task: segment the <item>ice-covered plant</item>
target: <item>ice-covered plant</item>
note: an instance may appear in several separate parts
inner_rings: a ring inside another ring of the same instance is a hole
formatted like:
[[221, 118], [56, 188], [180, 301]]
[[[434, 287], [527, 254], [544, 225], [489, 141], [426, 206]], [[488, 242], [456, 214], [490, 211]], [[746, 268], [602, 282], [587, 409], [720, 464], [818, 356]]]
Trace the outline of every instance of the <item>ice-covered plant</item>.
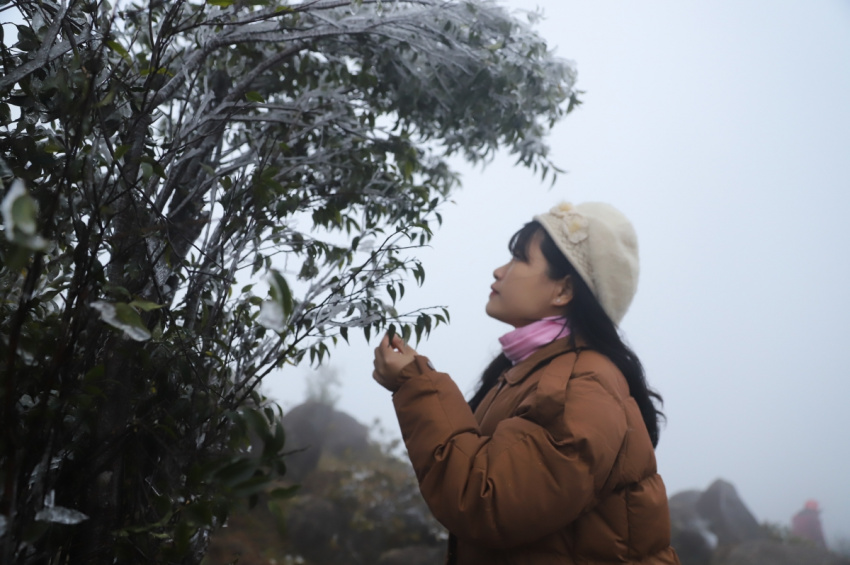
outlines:
[[332, 344], [357, 327], [369, 336], [394, 323], [407, 337], [427, 332], [447, 318], [443, 310], [396, 311], [408, 275], [421, 284], [425, 274], [414, 248], [427, 243], [440, 220], [439, 207], [458, 181], [446, 159], [457, 153], [471, 161], [487, 160], [501, 146], [545, 177], [556, 172], [546, 154], [545, 131], [576, 104], [573, 67], [552, 55], [530, 27], [487, 0], [169, 0], [107, 2], [103, 0], [0, 0], [0, 17], [20, 12], [22, 24], [4, 26], [0, 46], [0, 173], [3, 219], [0, 260], [0, 563], [198, 562], [210, 529], [221, 524], [234, 501], [254, 498], [283, 473], [284, 434], [276, 411], [256, 391], [269, 372], [302, 362], [322, 363]]

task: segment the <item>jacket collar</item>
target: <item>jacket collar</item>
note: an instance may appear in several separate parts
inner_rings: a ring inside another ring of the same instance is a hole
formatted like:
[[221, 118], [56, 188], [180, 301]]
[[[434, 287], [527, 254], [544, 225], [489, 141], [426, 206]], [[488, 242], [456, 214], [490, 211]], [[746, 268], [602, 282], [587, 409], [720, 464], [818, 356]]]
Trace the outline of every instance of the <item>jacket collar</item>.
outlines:
[[513, 366], [504, 373], [504, 377], [508, 384], [512, 386], [520, 382], [537, 369], [540, 365], [545, 363], [555, 357], [575, 350], [584, 347], [584, 342], [579, 339], [571, 339], [571, 335], [556, 340], [542, 347], [527, 358]]

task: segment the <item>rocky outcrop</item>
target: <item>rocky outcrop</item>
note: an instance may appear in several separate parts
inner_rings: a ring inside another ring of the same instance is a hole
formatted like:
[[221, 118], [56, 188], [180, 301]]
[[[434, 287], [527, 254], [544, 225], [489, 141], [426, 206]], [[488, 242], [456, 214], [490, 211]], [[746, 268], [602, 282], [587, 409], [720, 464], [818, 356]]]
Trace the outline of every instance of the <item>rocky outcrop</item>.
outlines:
[[304, 495], [295, 499], [287, 515], [286, 533], [296, 554], [303, 556], [310, 562], [319, 563], [325, 563], [333, 560], [338, 542], [338, 534], [345, 526], [346, 518], [332, 502], [322, 497], [311, 495]]
[[717, 538], [717, 546], [733, 545], [746, 541], [761, 539], [766, 536], [756, 519], [738, 495], [736, 489], [731, 483], [718, 479], [705, 490], [696, 502], [695, 509], [699, 516], [707, 521], [708, 528]]
[[697, 504], [703, 493], [697, 490], [688, 490], [673, 495], [669, 500], [672, 529], [672, 544], [686, 565], [710, 565], [714, 551], [717, 546], [717, 536], [710, 530], [708, 520], [701, 516], [697, 509]]
[[364, 459], [370, 447], [368, 428], [346, 413], [337, 410], [327, 404], [312, 401], [308, 401], [292, 409], [284, 416], [282, 421], [286, 434], [287, 451], [292, 452], [287, 458], [287, 478], [298, 483], [315, 470], [323, 452], [337, 457], [346, 457], [350, 459]]
[[761, 539], [749, 541], [738, 544], [718, 553], [717, 565], [850, 565], [850, 558], [845, 557], [834, 554], [822, 548], [815, 547], [811, 545], [786, 543], [776, 540]]
[[286, 477], [278, 486], [285, 488], [297, 484], [301, 487], [293, 497], [280, 500], [261, 496], [257, 505], [249, 511], [237, 509], [230, 515], [227, 527], [214, 532], [204, 565], [223, 565], [238, 562], [242, 565], [267, 565], [271, 563], [302, 563], [306, 565], [440, 565], [444, 562], [447, 534], [432, 516], [419, 492], [418, 485], [409, 463], [388, 454], [388, 450], [370, 440], [368, 428], [350, 416], [322, 402], [309, 401], [292, 409], [284, 416]]
[[737, 544], [746, 541], [762, 539], [765, 535], [755, 518], [738, 495], [736, 490], [731, 483], [718, 479], [704, 491], [692, 490], [680, 492], [670, 498], [669, 502], [672, 528], [672, 543], [684, 565], [710, 565], [717, 549]]
[[421, 497], [409, 463], [386, 455], [379, 446], [369, 441], [369, 429], [348, 415], [320, 402], [307, 402], [290, 410], [283, 418], [287, 449], [294, 452], [286, 458], [288, 479], [301, 483], [301, 493], [281, 506], [286, 542], [292, 553], [300, 556], [312, 565], [365, 565], [402, 563], [406, 565], [441, 565], [445, 552], [445, 536], [442, 528], [434, 519]]
[[771, 530], [760, 525], [741, 498], [732, 484], [723, 480], [717, 480], [704, 491], [690, 490], [674, 494], [669, 501], [672, 530], [672, 544], [679, 555], [682, 565], [850, 565], [850, 559], [836, 555], [826, 550], [782, 534], [781, 528]]

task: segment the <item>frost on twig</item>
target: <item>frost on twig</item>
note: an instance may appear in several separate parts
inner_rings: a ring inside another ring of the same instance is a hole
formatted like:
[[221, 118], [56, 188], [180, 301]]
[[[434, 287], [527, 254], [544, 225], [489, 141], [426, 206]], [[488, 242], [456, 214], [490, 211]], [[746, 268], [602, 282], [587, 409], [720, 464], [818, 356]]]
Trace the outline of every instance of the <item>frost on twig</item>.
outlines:
[[36, 513], [35, 518], [36, 521], [73, 525], [89, 519], [89, 517], [83, 513], [73, 509], [54, 505], [55, 493], [52, 489], [44, 499], [44, 507]]

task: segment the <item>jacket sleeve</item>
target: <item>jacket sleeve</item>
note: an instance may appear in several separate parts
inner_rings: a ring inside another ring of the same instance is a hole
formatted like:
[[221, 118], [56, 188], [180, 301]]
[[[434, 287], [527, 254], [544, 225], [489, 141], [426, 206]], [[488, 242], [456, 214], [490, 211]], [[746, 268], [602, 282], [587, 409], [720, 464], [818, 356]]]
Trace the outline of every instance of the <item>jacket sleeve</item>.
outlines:
[[543, 369], [537, 391], [521, 404], [516, 416], [502, 420], [490, 437], [481, 434], [474, 416], [456, 385], [447, 374], [434, 371], [424, 357], [418, 357], [403, 370], [405, 381], [392, 397], [404, 440], [424, 497], [436, 518], [456, 536], [478, 545], [496, 548], [523, 545], [565, 527], [595, 503], [613, 468], [627, 429], [625, 414], [620, 401], [591, 373], [574, 376], [559, 374], [556, 367]]

